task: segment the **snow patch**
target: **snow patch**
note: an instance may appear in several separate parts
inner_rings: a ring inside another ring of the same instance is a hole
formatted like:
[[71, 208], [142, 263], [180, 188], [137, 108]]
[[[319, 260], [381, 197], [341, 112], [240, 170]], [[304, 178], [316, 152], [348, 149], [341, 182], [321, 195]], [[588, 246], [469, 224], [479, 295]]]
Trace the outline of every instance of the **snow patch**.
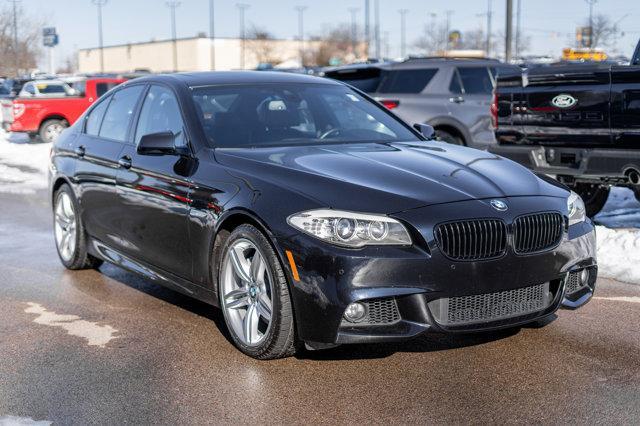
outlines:
[[616, 301], [626, 302], [633, 303], [640, 303], [640, 297], [632, 296], [630, 297], [624, 296], [620, 297], [593, 297], [593, 299], [603, 300]]
[[51, 148], [51, 143], [28, 143], [29, 139], [22, 136], [13, 134], [0, 130], [0, 193], [31, 194], [47, 187], [47, 172], [49, 165], [49, 155]]
[[610, 228], [619, 228], [640, 227], [640, 203], [636, 198], [632, 190], [628, 188], [615, 187], [611, 189], [607, 202], [600, 213], [593, 218], [597, 224], [605, 225]]
[[87, 340], [89, 346], [94, 346], [105, 347], [107, 343], [113, 339], [118, 337], [112, 335], [119, 331], [108, 325], [98, 325], [97, 323], [84, 320], [75, 315], [64, 315], [49, 311], [40, 304], [32, 302], [28, 302], [29, 307], [24, 310], [25, 313], [30, 313], [39, 315], [34, 320], [35, 323], [56, 327], [60, 327], [67, 331], [70, 335], [81, 337]]
[[635, 283], [640, 284], [640, 229], [612, 229], [597, 225], [596, 230], [597, 241], [598, 271], [600, 276], [611, 278], [630, 283]]
[[0, 426], [49, 426], [53, 423], [49, 421], [38, 421], [31, 419], [33, 418], [25, 417], [11, 416], [9, 415], [7, 416], [0, 417]]

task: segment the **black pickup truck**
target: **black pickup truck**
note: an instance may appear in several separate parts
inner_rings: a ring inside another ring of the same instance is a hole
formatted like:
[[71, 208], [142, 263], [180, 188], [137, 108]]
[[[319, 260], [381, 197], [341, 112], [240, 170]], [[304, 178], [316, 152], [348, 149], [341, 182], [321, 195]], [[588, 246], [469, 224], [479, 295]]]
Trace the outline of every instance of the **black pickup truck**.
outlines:
[[601, 210], [605, 203], [611, 186], [624, 186], [634, 190], [636, 196], [640, 201], [640, 42], [629, 66], [598, 64], [573, 64], [535, 68], [518, 73], [500, 75], [498, 79], [491, 108], [497, 142], [490, 151], [516, 161], [538, 172], [554, 176], [581, 195], [587, 206], [587, 212], [591, 217]]

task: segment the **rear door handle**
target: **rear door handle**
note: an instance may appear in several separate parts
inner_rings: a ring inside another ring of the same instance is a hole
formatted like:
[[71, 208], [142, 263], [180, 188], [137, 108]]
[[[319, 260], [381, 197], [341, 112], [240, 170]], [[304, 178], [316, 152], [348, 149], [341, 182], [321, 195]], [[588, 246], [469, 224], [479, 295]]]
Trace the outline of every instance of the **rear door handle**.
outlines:
[[83, 145], [76, 147], [74, 150], [75, 154], [79, 156], [80, 157], [84, 157], [86, 151], [84, 146]]
[[127, 156], [122, 156], [118, 161], [118, 165], [122, 168], [129, 169], [131, 166], [132, 165], [131, 161], [131, 157]]
[[461, 103], [465, 102], [464, 98], [461, 96], [456, 96], [458, 97], [453, 97], [449, 98], [449, 102], [454, 103]]

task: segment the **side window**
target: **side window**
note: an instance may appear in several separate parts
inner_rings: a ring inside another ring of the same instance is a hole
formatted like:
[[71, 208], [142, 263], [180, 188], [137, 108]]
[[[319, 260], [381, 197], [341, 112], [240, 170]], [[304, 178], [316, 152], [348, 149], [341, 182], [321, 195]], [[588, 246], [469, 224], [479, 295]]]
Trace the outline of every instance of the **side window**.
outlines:
[[137, 86], [129, 87], [118, 91], [113, 95], [103, 119], [99, 134], [100, 137], [124, 142], [126, 138], [126, 134], [137, 102], [143, 89], [142, 84]]
[[449, 91], [454, 94], [462, 94], [462, 88], [460, 82], [460, 77], [457, 69], [454, 69], [449, 87]]
[[102, 96], [111, 89], [118, 85], [115, 83], [97, 83], [96, 86], [96, 90], [98, 98]]
[[35, 95], [35, 89], [33, 84], [32, 83], [28, 83], [24, 86], [24, 90], [29, 93], [33, 95]]
[[432, 79], [436, 73], [437, 69], [413, 69], [411, 70], [394, 70], [389, 72], [378, 90], [379, 93], [420, 93]]
[[135, 136], [135, 143], [137, 145], [141, 137], [148, 134], [170, 131], [176, 136], [176, 146], [185, 146], [184, 126], [179, 106], [175, 96], [172, 91], [164, 87], [153, 85], [146, 95], [137, 126]]
[[86, 120], [85, 133], [93, 136], [97, 136], [99, 132], [101, 123], [108, 105], [110, 98], [106, 98], [95, 107], [91, 110]]
[[493, 87], [493, 83], [487, 67], [460, 67], [458, 70], [462, 83], [462, 85], [466, 94], [491, 94]]

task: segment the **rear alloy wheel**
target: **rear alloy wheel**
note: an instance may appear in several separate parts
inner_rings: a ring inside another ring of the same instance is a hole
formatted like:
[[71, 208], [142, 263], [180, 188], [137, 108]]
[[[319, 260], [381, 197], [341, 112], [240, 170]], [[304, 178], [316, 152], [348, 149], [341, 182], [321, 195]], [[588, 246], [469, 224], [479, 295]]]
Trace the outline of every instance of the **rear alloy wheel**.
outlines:
[[572, 189], [581, 196], [585, 204], [587, 216], [591, 218], [599, 213], [605, 205], [609, 195], [610, 188], [601, 186], [597, 184], [583, 183], [576, 183]]
[[435, 136], [437, 140], [455, 145], [464, 145], [464, 142], [458, 137], [457, 137], [450, 133], [443, 130], [438, 129], [436, 130], [435, 131]]
[[92, 268], [96, 268], [103, 264], [101, 260], [95, 258], [87, 253], [86, 244], [86, 239], [83, 226], [80, 218], [77, 212], [77, 203], [69, 186], [65, 184], [55, 193], [53, 210], [54, 220], [54, 235], [57, 251], [61, 261], [65, 267], [72, 270]]
[[230, 234], [223, 248], [219, 274], [219, 289], [220, 305], [223, 311], [226, 325], [235, 344], [245, 354], [258, 359], [273, 359], [292, 355], [296, 349], [293, 314], [289, 292], [284, 272], [276, 255], [265, 236], [252, 225], [241, 225]]
[[41, 126], [39, 131], [40, 139], [44, 142], [50, 143], [55, 142], [60, 135], [64, 129], [68, 127], [68, 123], [64, 120], [55, 119], [51, 119], [44, 122]]

